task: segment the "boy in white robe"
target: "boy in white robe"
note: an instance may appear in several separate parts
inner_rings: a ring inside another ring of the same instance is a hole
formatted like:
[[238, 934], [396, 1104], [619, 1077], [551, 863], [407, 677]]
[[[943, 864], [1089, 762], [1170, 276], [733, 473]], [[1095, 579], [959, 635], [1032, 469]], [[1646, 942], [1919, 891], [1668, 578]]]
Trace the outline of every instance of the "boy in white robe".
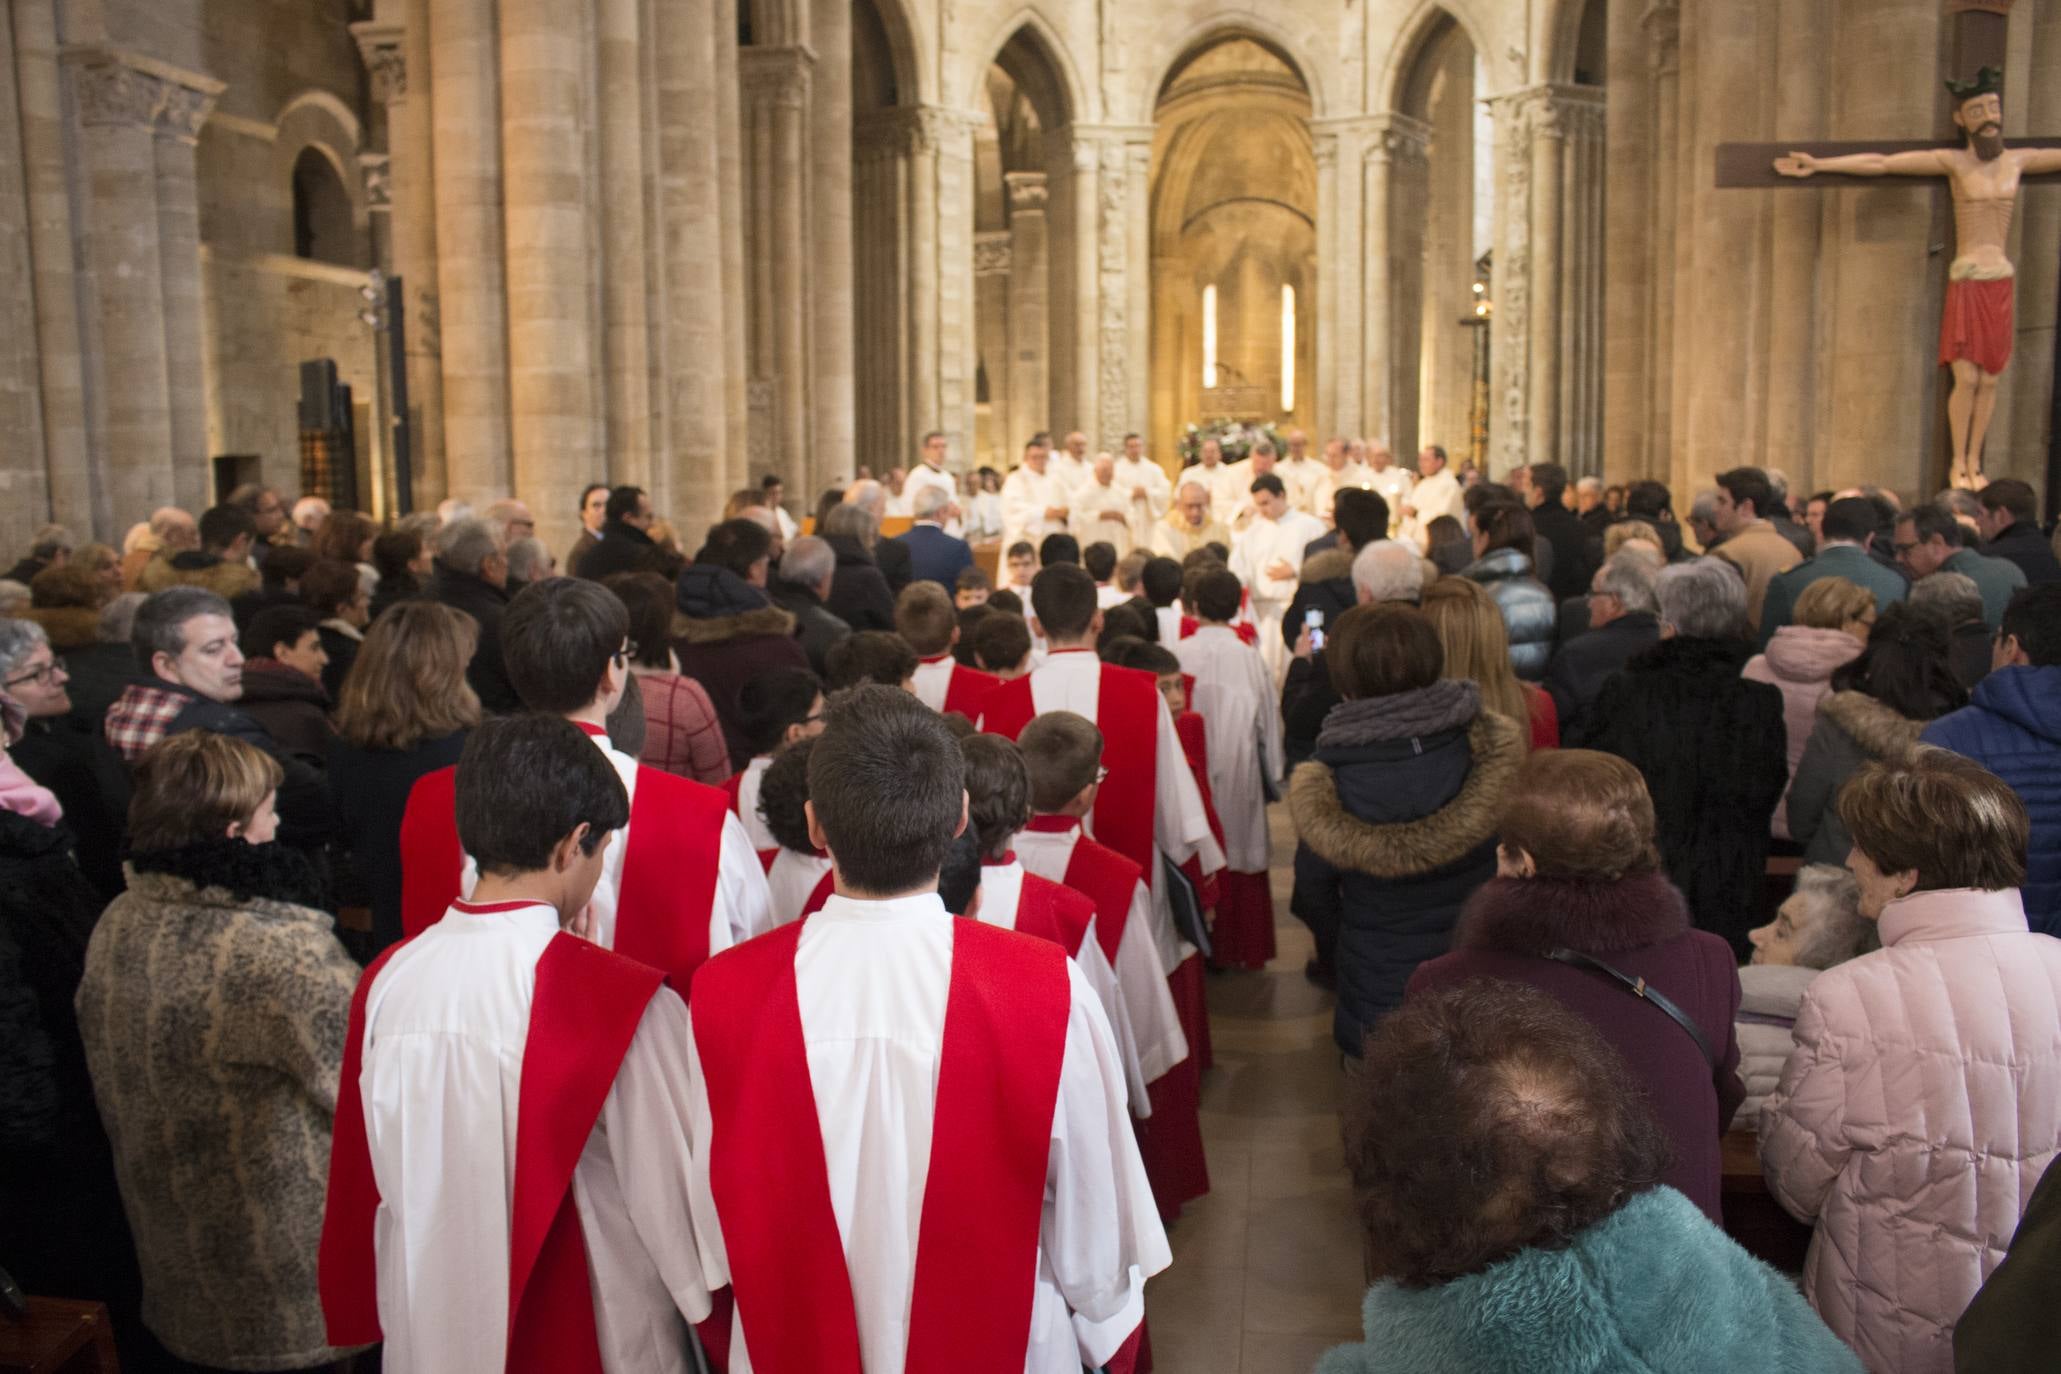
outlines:
[[1233, 547], [1230, 569], [1250, 592], [1252, 617], [1257, 626], [1259, 647], [1273, 683], [1279, 684], [1286, 672], [1288, 652], [1280, 630], [1286, 610], [1295, 595], [1306, 546], [1325, 535], [1324, 527], [1313, 518], [1289, 507], [1281, 480], [1269, 472], [1255, 479], [1250, 490], [1256, 519], [1238, 535]]
[[797, 741], [782, 751], [767, 770], [757, 798], [760, 820], [779, 846], [767, 873], [772, 924], [777, 927], [800, 919], [805, 912], [822, 904], [822, 887], [832, 872], [829, 857], [815, 847], [809, 836], [806, 816], [808, 759], [814, 743], [813, 737]]

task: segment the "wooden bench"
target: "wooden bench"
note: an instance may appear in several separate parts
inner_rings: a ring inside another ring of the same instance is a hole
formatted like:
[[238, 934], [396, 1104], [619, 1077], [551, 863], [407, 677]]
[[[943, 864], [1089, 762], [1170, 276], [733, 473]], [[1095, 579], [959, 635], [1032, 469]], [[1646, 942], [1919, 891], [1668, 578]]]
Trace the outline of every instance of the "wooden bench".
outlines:
[[1788, 1274], [1801, 1273], [1813, 1228], [1792, 1218], [1769, 1190], [1758, 1158], [1756, 1133], [1737, 1128], [1722, 1137], [1721, 1200], [1726, 1232], [1748, 1252]]
[[120, 1366], [106, 1309], [101, 1303], [30, 1297], [27, 1318], [17, 1321], [0, 1314], [0, 1370], [6, 1374], [119, 1374]]

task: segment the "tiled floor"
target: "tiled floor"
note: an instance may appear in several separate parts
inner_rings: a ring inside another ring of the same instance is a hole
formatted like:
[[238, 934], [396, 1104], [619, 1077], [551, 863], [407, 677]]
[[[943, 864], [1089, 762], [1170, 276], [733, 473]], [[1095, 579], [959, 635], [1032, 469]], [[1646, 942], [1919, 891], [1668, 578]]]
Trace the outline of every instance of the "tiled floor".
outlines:
[[1156, 1368], [1164, 1374], [1307, 1374], [1322, 1350], [1357, 1336], [1362, 1267], [1338, 1135], [1339, 1058], [1330, 1038], [1331, 996], [1305, 981], [1301, 970], [1312, 949], [1307, 931], [1287, 914], [1293, 834], [1284, 806], [1273, 814], [1278, 957], [1265, 972], [1213, 975], [1209, 988], [1216, 1067], [1205, 1076], [1201, 1106], [1213, 1190], [1170, 1229], [1174, 1264], [1147, 1287], [1148, 1309]]

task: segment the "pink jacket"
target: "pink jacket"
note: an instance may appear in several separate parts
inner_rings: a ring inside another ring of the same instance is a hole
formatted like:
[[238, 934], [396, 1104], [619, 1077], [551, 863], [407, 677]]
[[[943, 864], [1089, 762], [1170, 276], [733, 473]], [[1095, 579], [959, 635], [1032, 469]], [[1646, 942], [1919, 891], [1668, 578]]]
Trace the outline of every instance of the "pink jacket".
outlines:
[[1820, 973], [1805, 993], [1795, 1027], [1796, 1049], [1761, 1112], [1760, 1155], [1769, 1186], [1791, 1213], [1817, 1223], [1805, 1268], [1805, 1292], [1829, 1326], [1857, 1351], [1873, 1374], [1952, 1374], [1952, 1328], [1986, 1277], [2001, 1262], [2033, 1187], [2061, 1148], [2061, 940], [2028, 932], [2019, 892], [1924, 891], [1887, 905], [1879, 922], [1884, 948]]
[[[1788, 772], [1793, 777], [1816, 723], [1817, 704], [1830, 692], [1831, 673], [1860, 655], [1864, 645], [1845, 631], [1786, 625], [1777, 629], [1763, 652], [1750, 659], [1741, 673], [1744, 678], [1777, 686], [1783, 695], [1785, 717]], [[1786, 794], [1772, 816], [1772, 833], [1776, 838], [1789, 839]]]

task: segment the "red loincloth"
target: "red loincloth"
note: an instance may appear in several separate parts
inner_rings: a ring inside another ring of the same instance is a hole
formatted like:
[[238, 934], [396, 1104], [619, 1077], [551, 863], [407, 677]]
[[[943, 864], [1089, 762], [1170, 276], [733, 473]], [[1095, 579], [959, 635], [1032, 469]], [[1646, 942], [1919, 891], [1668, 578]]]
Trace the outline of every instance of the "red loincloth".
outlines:
[[1949, 280], [1941, 330], [1940, 363], [1944, 366], [1963, 359], [1972, 361], [1984, 372], [1994, 376], [2003, 373], [2011, 358], [2014, 343], [2015, 277], [1992, 280]]

